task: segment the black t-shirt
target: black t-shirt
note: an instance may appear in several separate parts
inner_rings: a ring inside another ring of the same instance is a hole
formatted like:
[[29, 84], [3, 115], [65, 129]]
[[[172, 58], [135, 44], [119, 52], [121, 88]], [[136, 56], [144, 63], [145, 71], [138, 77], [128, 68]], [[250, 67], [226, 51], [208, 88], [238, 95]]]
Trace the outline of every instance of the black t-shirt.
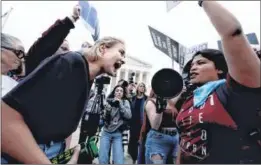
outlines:
[[[248, 132], [253, 128], [260, 127], [260, 116], [258, 120], [257, 110], [260, 106], [261, 95], [260, 88], [249, 88], [241, 85], [234, 80], [228, 75], [227, 83], [221, 86], [214, 92], [210, 94], [204, 105], [199, 108], [193, 108], [193, 97], [184, 103], [177, 117], [177, 124], [181, 133], [181, 139], [180, 143], [181, 151], [181, 163], [190, 164], [197, 164], [214, 163], [218, 164], [231, 163], [235, 164], [244, 163], [261, 163], [261, 147], [257, 145], [256, 141], [249, 139]], [[221, 102], [217, 94], [218, 90], [226, 99], [226, 103]]]
[[47, 59], [41, 64], [30, 74], [24, 79], [11, 91], [2, 99], [5, 103], [20, 113], [21, 113], [27, 125], [32, 132], [34, 137], [38, 143], [46, 143], [52, 141], [58, 141], [63, 140], [75, 131], [83, 113], [88, 99], [89, 90], [90, 90], [89, 70], [87, 61], [78, 52], [69, 52], [63, 55], [53, 56]]
[[[135, 106], [134, 110], [134, 114], [133, 114], [136, 121], [136, 122], [139, 121], [141, 122], [141, 101], [142, 103], [143, 98], [136, 98]], [[141, 124], [143, 123], [139, 123]]]

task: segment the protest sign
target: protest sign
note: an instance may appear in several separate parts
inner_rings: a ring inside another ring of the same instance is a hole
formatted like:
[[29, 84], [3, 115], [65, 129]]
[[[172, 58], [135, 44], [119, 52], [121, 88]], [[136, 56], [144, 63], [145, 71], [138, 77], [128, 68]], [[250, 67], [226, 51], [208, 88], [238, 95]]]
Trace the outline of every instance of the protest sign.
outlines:
[[85, 27], [90, 31], [92, 36], [95, 42], [99, 37], [100, 31], [99, 22], [97, 14], [97, 10], [87, 1], [79, 1], [79, 4], [82, 10], [81, 11], [81, 17]]
[[162, 52], [167, 55], [172, 59], [176, 61], [177, 62], [179, 62], [179, 43], [176, 41], [172, 39], [166, 35], [153, 28], [149, 26], [149, 28], [153, 42], [154, 46]]
[[[255, 45], [259, 45], [259, 42], [257, 38], [256, 33], [248, 33], [250, 34], [246, 34], [246, 36], [250, 44]], [[218, 48], [219, 50], [223, 51], [222, 46], [221, 40], [219, 40], [218, 42], [217, 40]]]

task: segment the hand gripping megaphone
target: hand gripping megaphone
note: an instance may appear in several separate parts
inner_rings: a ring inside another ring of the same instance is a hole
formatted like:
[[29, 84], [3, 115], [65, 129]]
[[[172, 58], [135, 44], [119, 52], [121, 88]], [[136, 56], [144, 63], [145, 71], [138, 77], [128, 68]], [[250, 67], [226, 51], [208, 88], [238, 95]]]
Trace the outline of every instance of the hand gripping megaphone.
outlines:
[[166, 108], [167, 103], [167, 99], [170, 99], [176, 97], [182, 91], [183, 87], [183, 80], [181, 75], [176, 71], [172, 69], [166, 68], [164, 68], [155, 73], [152, 79], [151, 85], [153, 90], [157, 97], [156, 103], [157, 109], [157, 113], [159, 113], [163, 112]]

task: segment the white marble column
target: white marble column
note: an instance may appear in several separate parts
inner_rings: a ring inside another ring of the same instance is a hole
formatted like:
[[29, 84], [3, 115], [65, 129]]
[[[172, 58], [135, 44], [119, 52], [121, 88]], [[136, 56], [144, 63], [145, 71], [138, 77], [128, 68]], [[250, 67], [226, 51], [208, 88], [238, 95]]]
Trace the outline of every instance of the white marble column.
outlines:
[[131, 72], [136, 74], [134, 75], [133, 80], [134, 84], [136, 81], [136, 75], [137, 71], [136, 70]]
[[149, 77], [148, 72], [144, 72], [143, 74], [145, 75], [145, 79], [144, 82], [147, 86], [151, 84], [151, 82], [149, 82], [149, 78], [148, 75]]
[[128, 78], [129, 72], [129, 70], [127, 69], [125, 69], [125, 76], [124, 80], [128, 81], [128, 80], [129, 76]]
[[[143, 71], [140, 71], [139, 76], [139, 82], [143, 82], [142, 77], [143, 79]], [[145, 83], [145, 82], [144, 81], [144, 83]]]

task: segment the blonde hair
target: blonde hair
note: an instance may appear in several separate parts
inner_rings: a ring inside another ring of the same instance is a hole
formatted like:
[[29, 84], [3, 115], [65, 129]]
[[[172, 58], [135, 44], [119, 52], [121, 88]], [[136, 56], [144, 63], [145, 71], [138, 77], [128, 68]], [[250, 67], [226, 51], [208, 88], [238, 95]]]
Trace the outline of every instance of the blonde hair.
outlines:
[[123, 40], [113, 37], [104, 37], [100, 39], [95, 42], [94, 45], [90, 48], [89, 49], [89, 54], [91, 61], [97, 61], [99, 56], [101, 55], [100, 50], [99, 51], [100, 46], [104, 45], [106, 48], [110, 48], [114, 46], [119, 43], [124, 44], [125, 44]]
[[136, 91], [138, 91], [138, 89], [142, 84], [144, 87], [144, 95], [147, 91], [146, 84], [142, 82], [139, 82], [136, 88]]

